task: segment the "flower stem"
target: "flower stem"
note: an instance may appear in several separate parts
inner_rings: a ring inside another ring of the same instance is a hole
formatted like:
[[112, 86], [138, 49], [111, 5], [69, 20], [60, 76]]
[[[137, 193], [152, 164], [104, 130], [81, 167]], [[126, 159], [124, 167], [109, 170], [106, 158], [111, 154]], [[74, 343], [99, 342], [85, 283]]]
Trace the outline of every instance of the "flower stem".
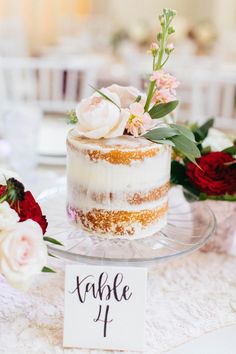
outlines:
[[[169, 54], [163, 63], [163, 58], [167, 41], [168, 35], [168, 29], [172, 20], [172, 17], [166, 16], [164, 25], [162, 27], [162, 33], [160, 43], [160, 48], [159, 50], [157, 63], [155, 65], [155, 61], [153, 61], [153, 70], [156, 71], [161, 69], [167, 61], [169, 58]], [[155, 81], [151, 81], [148, 88], [147, 99], [144, 108], [144, 109], [146, 113], [149, 109], [150, 104], [155, 90]]]

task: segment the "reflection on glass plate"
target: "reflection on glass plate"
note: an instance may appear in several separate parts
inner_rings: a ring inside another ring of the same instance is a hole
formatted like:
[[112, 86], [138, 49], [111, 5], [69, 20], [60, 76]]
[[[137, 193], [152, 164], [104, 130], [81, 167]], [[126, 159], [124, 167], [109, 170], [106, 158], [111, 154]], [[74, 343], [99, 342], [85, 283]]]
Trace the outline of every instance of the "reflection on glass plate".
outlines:
[[104, 264], [104, 263], [142, 266], [145, 265], [153, 265], [160, 261], [166, 260], [195, 251], [203, 245], [210, 237], [213, 233], [215, 228], [215, 219], [213, 213], [202, 203], [198, 201], [188, 192], [183, 191], [180, 187], [171, 188], [169, 196], [169, 209], [167, 226], [152, 236], [143, 239], [133, 240], [113, 239], [115, 240], [106, 239], [86, 232], [69, 223], [66, 213], [66, 190], [64, 186], [63, 187], [51, 189], [44, 192], [40, 195], [39, 200], [44, 212], [47, 216], [49, 224], [47, 234], [62, 242], [64, 247], [60, 246], [49, 245], [49, 249], [51, 253], [61, 258], [81, 263]]

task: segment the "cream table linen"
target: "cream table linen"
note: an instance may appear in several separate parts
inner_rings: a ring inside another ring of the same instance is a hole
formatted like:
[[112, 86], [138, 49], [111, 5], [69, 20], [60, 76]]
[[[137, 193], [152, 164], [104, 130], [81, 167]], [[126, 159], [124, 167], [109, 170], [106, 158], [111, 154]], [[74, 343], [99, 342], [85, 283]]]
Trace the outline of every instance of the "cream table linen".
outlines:
[[[162, 353], [213, 330], [236, 323], [236, 257], [197, 252], [197, 253], [166, 263], [160, 264], [150, 271], [148, 282], [148, 295], [146, 321], [147, 353]], [[12, 354], [35, 353], [41, 354], [54, 353], [102, 353], [95, 350], [69, 349], [63, 349], [62, 344], [63, 320], [63, 287], [64, 281], [63, 264], [57, 261], [53, 266], [57, 268], [57, 273], [38, 276], [28, 293], [21, 293], [9, 287], [2, 278], [0, 285], [0, 353]]]

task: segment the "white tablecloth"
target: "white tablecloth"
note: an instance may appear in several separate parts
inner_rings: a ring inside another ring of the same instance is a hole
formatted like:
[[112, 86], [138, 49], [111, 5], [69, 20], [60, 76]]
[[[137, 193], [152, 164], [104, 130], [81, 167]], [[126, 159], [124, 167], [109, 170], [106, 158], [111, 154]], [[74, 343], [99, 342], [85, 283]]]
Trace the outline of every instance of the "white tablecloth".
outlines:
[[[146, 353], [162, 353], [203, 334], [228, 325], [236, 324], [236, 257], [222, 255], [198, 253], [167, 263], [160, 264], [149, 272], [147, 309], [146, 318], [146, 332], [147, 348]], [[56, 353], [97, 353], [97, 350], [66, 349], [62, 348], [63, 323], [63, 298], [64, 280], [63, 263], [56, 264], [57, 273], [38, 276], [28, 293], [21, 293], [9, 287], [2, 279], [0, 283], [0, 353], [12, 354], [35, 353], [41, 354]]]

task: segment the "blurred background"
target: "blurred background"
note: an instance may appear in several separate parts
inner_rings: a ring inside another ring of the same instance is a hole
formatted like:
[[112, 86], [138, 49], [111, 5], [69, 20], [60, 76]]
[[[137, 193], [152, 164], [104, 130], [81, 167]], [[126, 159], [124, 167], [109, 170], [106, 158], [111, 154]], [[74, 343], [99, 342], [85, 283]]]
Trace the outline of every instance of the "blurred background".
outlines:
[[66, 113], [75, 107], [78, 101], [91, 93], [90, 85], [101, 87], [115, 82], [122, 85], [132, 85], [141, 89], [145, 87], [144, 80], [151, 67], [151, 60], [146, 51], [158, 32], [158, 16], [164, 6], [178, 10], [174, 25], [177, 32], [172, 36], [176, 51], [166, 67], [181, 83], [178, 93], [180, 104], [176, 113], [178, 121], [202, 122], [213, 115], [216, 119], [216, 125], [222, 129], [232, 132], [236, 129], [236, 0], [200, 0], [196, 1], [182, 0], [61, 0], [0, 0], [0, 163], [10, 164], [13, 168], [24, 171], [34, 168], [37, 163], [52, 165], [65, 165], [65, 137], [69, 127], [66, 123]]

